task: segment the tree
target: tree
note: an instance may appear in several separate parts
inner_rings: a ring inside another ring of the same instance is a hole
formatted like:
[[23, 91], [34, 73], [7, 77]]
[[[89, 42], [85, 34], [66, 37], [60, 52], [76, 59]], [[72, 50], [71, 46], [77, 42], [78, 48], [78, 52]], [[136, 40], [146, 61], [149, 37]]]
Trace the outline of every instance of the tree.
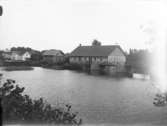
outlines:
[[148, 50], [144, 50], [130, 49], [129, 54], [127, 56], [127, 65], [129, 65], [134, 68], [137, 72], [142, 73], [148, 73], [150, 70], [150, 66], [151, 54]]
[[153, 104], [158, 107], [162, 107], [167, 105], [167, 93], [160, 93], [162, 94], [159, 93], [157, 94], [155, 95], [157, 96], [155, 96]]
[[99, 41], [95, 39], [94, 41], [93, 39], [92, 46], [100, 46], [101, 45], [101, 41], [100, 43]]
[[30, 96], [26, 95], [23, 95], [24, 90], [25, 88], [24, 87], [20, 87], [17, 85], [16, 85], [14, 80], [9, 79], [0, 87], [0, 91], [1, 105], [3, 109], [3, 114], [2, 112], [3, 118], [3, 122], [8, 123], [14, 122], [15, 123], [41, 123], [39, 124], [44, 123], [51, 124], [49, 123], [60, 124], [66, 124], [76, 126], [74, 125], [79, 125], [83, 122], [82, 121], [81, 119], [77, 119], [77, 113], [72, 112], [71, 109], [71, 105], [67, 105], [60, 107], [53, 107], [46, 102], [45, 103], [43, 98], [40, 98], [36, 100], [31, 99]]
[[28, 47], [13, 47], [12, 46], [11, 51], [17, 51], [24, 52], [28, 51], [29, 52], [34, 50]]

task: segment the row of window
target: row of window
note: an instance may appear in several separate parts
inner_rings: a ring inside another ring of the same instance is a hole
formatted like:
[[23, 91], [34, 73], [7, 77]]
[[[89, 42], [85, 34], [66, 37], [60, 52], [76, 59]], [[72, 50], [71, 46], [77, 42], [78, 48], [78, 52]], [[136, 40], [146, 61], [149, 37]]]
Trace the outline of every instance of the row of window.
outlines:
[[126, 58], [122, 56], [109, 56], [108, 60], [109, 58], [109, 61], [111, 61], [124, 62], [126, 61]]
[[109, 56], [111, 57], [106, 58], [108, 57], [71, 57], [70, 60], [72, 62], [107, 62], [119, 64], [120, 63], [125, 63], [126, 60], [125, 57]]
[[71, 57], [70, 60], [73, 61], [91, 61], [89, 60], [94, 61], [106, 61], [108, 59], [105, 57], [90, 57], [92, 58], [88, 57]]

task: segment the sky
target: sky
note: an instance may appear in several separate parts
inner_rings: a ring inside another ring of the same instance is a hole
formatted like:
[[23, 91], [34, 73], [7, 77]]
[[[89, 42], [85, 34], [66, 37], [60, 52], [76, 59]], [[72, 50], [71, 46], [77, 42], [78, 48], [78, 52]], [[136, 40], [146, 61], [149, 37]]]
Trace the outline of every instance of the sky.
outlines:
[[0, 5], [4, 6], [3, 7], [3, 14], [0, 18], [0, 49], [3, 49], [20, 46], [29, 47], [39, 50], [54, 49], [59, 49], [65, 52], [65, 53], [70, 52], [74, 49], [80, 44], [85, 45], [90, 45], [94, 39], [98, 40], [104, 45], [108, 45], [119, 44], [124, 50], [128, 50], [130, 48], [143, 49], [147, 49], [152, 48], [152, 45], [154, 45], [155, 41], [159, 40], [159, 34], [163, 32], [163, 34], [166, 27], [165, 23], [167, 20], [165, 13], [167, 12], [167, 2], [160, 0], [0, 0]]

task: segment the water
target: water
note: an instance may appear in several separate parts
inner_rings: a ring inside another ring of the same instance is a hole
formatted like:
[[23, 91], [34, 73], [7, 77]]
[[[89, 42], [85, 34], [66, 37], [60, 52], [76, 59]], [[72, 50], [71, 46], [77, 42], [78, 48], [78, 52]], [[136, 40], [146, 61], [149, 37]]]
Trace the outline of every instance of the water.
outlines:
[[4, 75], [4, 77], [16, 80], [20, 85], [25, 87], [25, 93], [30, 95], [33, 98], [37, 98], [42, 97], [46, 99], [50, 103], [54, 105], [58, 103], [68, 103], [72, 104], [74, 111], [78, 111], [80, 116], [85, 124], [95, 124], [116, 125], [144, 125], [156, 125], [154, 126], [163, 125], [167, 125], [167, 120], [166, 122], [167, 115], [167, 111], [166, 107], [161, 108], [157, 107], [154, 107], [152, 103], [156, 90], [153, 86], [148, 80], [144, 80], [127, 78], [113, 78], [109, 76], [93, 75], [88, 74], [81, 72], [72, 71], [66, 70], [54, 70], [35, 67], [34, 70], [28, 71], [1, 71]]

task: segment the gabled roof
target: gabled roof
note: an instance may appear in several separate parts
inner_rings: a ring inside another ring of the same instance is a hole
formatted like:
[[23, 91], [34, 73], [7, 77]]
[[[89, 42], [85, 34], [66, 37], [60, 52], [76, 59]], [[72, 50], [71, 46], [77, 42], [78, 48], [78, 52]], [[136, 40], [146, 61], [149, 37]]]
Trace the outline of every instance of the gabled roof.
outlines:
[[4, 55], [11, 55], [11, 52], [3, 52]]
[[64, 53], [60, 50], [50, 49], [52, 50], [45, 50], [43, 53], [44, 56], [57, 56], [64, 55]]
[[120, 46], [118, 45], [107, 45], [103, 46], [80, 46], [76, 48], [76, 49], [71, 52], [71, 56], [108, 56], [111, 52], [112, 54], [112, 51], [116, 49], [117, 48], [118, 48], [122, 51], [123, 55], [124, 53]]
[[17, 55], [21, 56], [25, 54], [27, 52], [30, 54], [32, 54], [30, 52], [26, 51], [12, 51], [8, 52], [3, 52], [3, 55], [11, 55], [9, 56], [13, 55]]
[[30, 53], [27, 51], [12, 51], [12, 54], [16, 54], [21, 56], [27, 52]]

